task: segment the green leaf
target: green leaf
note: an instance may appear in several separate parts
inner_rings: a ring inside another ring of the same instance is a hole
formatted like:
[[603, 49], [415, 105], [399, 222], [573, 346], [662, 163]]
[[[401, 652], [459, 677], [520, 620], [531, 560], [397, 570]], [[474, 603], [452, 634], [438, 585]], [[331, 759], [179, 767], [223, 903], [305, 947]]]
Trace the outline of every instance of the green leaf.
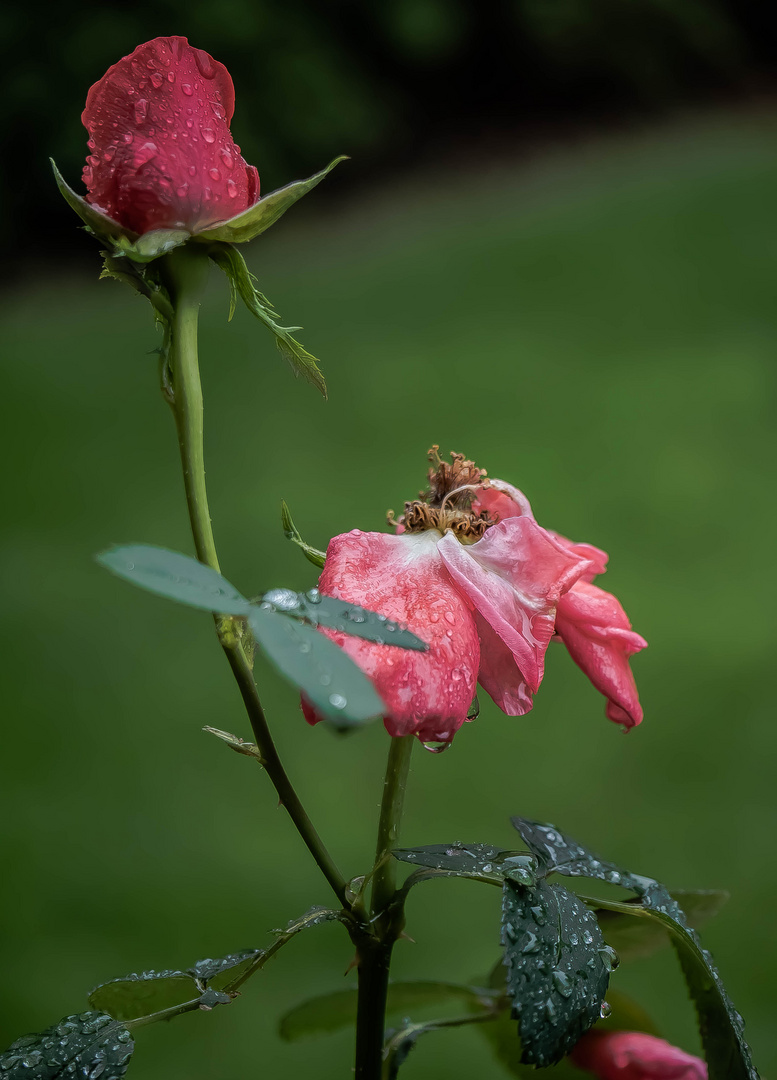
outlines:
[[507, 972], [507, 990], [520, 1033], [523, 1063], [545, 1067], [554, 1064], [572, 1049], [582, 1035], [600, 1018], [600, 1010], [608, 985], [611, 966], [598, 923], [579, 898], [560, 885], [541, 882], [534, 888], [526, 888], [506, 881], [504, 886], [502, 934]]
[[171, 1008], [199, 997], [202, 990], [188, 972], [172, 971], [147, 971], [111, 980], [94, 988], [89, 995], [88, 1001], [92, 1007], [110, 1015], [116, 1020], [129, 1021]]
[[256, 959], [264, 954], [265, 950], [255, 948], [243, 950], [218, 959], [203, 959], [196, 962], [187, 972], [202, 989], [209, 989], [219, 991], [244, 972]]
[[0, 1077], [4, 1080], [57, 1080], [61, 1078], [82, 1077], [88, 1080], [118, 1080], [125, 1074], [134, 1049], [134, 1043], [128, 1030], [110, 1016], [99, 1012], [86, 1012], [65, 1017], [57, 1024], [40, 1033], [27, 1035], [15, 1041], [0, 1057]]
[[[357, 1007], [357, 990], [349, 989], [315, 997], [297, 1005], [282, 1017], [279, 1023], [279, 1035], [288, 1042], [330, 1033], [355, 1024]], [[462, 1001], [474, 1011], [490, 1010], [497, 996], [493, 991], [461, 984], [435, 981], [392, 982], [388, 988], [387, 1015], [400, 1014], [406, 1017], [419, 1008]]]
[[319, 568], [323, 568], [325, 561], [325, 553], [306, 543], [293, 522], [288, 505], [282, 499], [281, 508], [282, 524], [285, 536], [299, 547], [307, 559]]
[[87, 227], [91, 231], [100, 239], [112, 243], [116, 242], [123, 237], [131, 243], [138, 239], [138, 234], [126, 229], [87, 201], [72, 190], [61, 175], [53, 159], [49, 159], [59, 191], [67, 203], [81, 219]]
[[180, 603], [220, 614], [247, 615], [251, 608], [250, 602], [216, 571], [194, 559], [179, 553], [150, 545], [139, 544], [116, 546], [96, 556], [97, 561], [116, 575], [142, 588]]
[[536, 860], [531, 856], [483, 844], [465, 844], [458, 841], [448, 845], [428, 845], [423, 847], [392, 850], [391, 855], [400, 861], [445, 872], [450, 875], [481, 879], [500, 884], [507, 879], [521, 885], [532, 886], [536, 884]]
[[225, 273], [230, 283], [231, 294], [230, 309], [230, 319], [234, 312], [237, 294], [241, 297], [249, 311], [265, 324], [275, 337], [277, 347], [296, 375], [303, 377], [327, 397], [326, 384], [317, 359], [302, 346], [291, 334], [301, 327], [284, 327], [278, 322], [279, 316], [265, 296], [255, 287], [255, 280], [238, 249], [228, 244], [217, 243], [210, 246], [208, 253], [217, 266]]
[[285, 589], [274, 589], [261, 596], [261, 609], [274, 610], [309, 623], [372, 642], [417, 651], [428, 651], [428, 645], [400, 624], [389, 619], [383, 615], [339, 599], [322, 594], [318, 589], [312, 589], [305, 593], [298, 593]]
[[[662, 925], [654, 921], [642, 920], [602, 908], [594, 910], [606, 940], [617, 952], [622, 961], [641, 959], [670, 944], [670, 936]], [[681, 906], [689, 924], [696, 929], [718, 912], [730, 895], [726, 892], [715, 890], [686, 891], [673, 889], [669, 896]]]
[[248, 619], [256, 641], [282, 674], [299, 688], [318, 713], [340, 730], [360, 725], [385, 713], [387, 708], [369, 679], [344, 651], [313, 627], [286, 617], [274, 611], [252, 606]]
[[198, 234], [195, 239], [205, 241], [222, 241], [230, 243], [240, 243], [250, 241], [274, 224], [291, 206], [315, 187], [342, 161], [347, 160], [347, 156], [343, 155], [338, 157], [318, 173], [305, 180], [293, 182], [266, 195], [251, 207], [233, 218], [205, 230]]
[[148, 263], [166, 254], [187, 242], [193, 236], [188, 230], [180, 229], [159, 229], [144, 233], [137, 240], [133, 242], [123, 236], [118, 238], [116, 242], [116, 254], [126, 256], [135, 262]]
[[634, 891], [640, 902], [607, 901], [588, 897], [582, 898], [589, 906], [656, 922], [668, 932], [677, 951], [690, 994], [695, 1004], [710, 1080], [758, 1080], [758, 1074], [753, 1065], [750, 1050], [743, 1036], [743, 1021], [724, 989], [711, 955], [702, 949], [698, 934], [690, 925], [680, 905], [663, 885], [653, 879], [631, 873], [601, 859], [553, 826], [513, 817], [513, 823], [538, 859], [544, 874], [557, 873], [575, 877], [582, 876], [606, 881]]

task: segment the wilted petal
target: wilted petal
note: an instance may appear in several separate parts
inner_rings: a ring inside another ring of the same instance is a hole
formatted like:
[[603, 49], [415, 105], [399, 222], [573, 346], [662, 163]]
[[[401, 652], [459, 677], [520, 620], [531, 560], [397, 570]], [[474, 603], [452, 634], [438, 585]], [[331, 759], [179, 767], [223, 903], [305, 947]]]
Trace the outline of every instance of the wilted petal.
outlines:
[[608, 553], [590, 544], [573, 542], [552, 530], [548, 530], [555, 539], [568, 550], [581, 557], [590, 561], [592, 567], [580, 579], [584, 581], [592, 581], [596, 576], [605, 573], [607, 564], [609, 558]]
[[596, 688], [608, 698], [607, 717], [627, 727], [635, 726], [641, 722], [643, 716], [633, 675], [629, 665], [629, 657], [646, 646], [647, 642], [639, 635], [631, 630], [631, 625], [619, 601], [611, 594], [586, 581], [579, 581], [559, 602], [556, 620], [556, 631], [567, 647], [573, 659], [589, 678]]
[[227, 69], [203, 51], [192, 47], [184, 37], [161, 37], [146, 43], [118, 62], [89, 90], [82, 120], [90, 135], [90, 152], [83, 174], [88, 200], [126, 228], [140, 234], [160, 228], [184, 228], [193, 231], [236, 215], [254, 204], [260, 192], [257, 170], [244, 161], [230, 134], [229, 123], [234, 111], [234, 88]]
[[[424, 653], [370, 643], [354, 637], [326, 631], [369, 676], [391, 712], [383, 719], [390, 735], [416, 734], [424, 740], [448, 742], [464, 721], [475, 694], [480, 651], [473, 615], [463, 597], [455, 590], [438, 554], [439, 532], [394, 535], [355, 531], [335, 537], [330, 543], [319, 584], [320, 592], [356, 603], [406, 625], [431, 647]], [[313, 723], [318, 719], [304, 702], [305, 717]]]
[[571, 1061], [579, 1068], [589, 1072], [601, 1080], [707, 1080], [708, 1072], [706, 1064], [700, 1059], [654, 1036], [639, 1032], [618, 1031], [608, 1032], [593, 1031], [583, 1036], [570, 1056]]
[[534, 518], [528, 498], [518, 489], [505, 481], [494, 479], [487, 484], [477, 490], [472, 508], [475, 514], [486, 511], [493, 517], [499, 520], [519, 516]]
[[523, 716], [532, 709], [533, 702], [532, 694], [517, 664], [513, 654], [505, 643], [479, 612], [475, 610], [474, 617], [480, 641], [481, 657], [478, 681], [501, 710], [509, 716]]
[[480, 540], [471, 545], [462, 545], [451, 532], [439, 542], [438, 550], [456, 586], [507, 646], [530, 691], [536, 693], [543, 676], [545, 651], [554, 631], [555, 610], [560, 598], [589, 567], [589, 563], [566, 549], [528, 517], [513, 517], [491, 527]]

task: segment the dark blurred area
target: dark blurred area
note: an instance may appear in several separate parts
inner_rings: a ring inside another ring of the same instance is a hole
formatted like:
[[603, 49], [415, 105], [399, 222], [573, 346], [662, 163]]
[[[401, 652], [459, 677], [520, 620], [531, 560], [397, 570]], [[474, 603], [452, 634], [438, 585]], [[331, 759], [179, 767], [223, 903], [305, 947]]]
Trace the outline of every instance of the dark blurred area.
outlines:
[[67, 215], [63, 214], [44, 159], [50, 154], [77, 191], [87, 145], [80, 117], [88, 87], [113, 63], [143, 41], [162, 34], [183, 34], [227, 65], [237, 87], [237, 109], [233, 129], [247, 159], [259, 167], [265, 191], [313, 171], [338, 152], [355, 156], [358, 166], [341, 183], [360, 183], [369, 171], [394, 171], [460, 148], [495, 153], [516, 152], [519, 145], [561, 129], [663, 115], [685, 104], [769, 94], [774, 80], [775, 40], [766, 30], [769, 5], [717, 0], [495, 0], [384, 0], [380, 3], [244, 0], [145, 0], [123, 4], [87, 1], [51, 7], [44, 20], [35, 4], [8, 4], [0, 18], [5, 54], [2, 67], [4, 189], [0, 201], [6, 249], [36, 242], [49, 254], [79, 244]]

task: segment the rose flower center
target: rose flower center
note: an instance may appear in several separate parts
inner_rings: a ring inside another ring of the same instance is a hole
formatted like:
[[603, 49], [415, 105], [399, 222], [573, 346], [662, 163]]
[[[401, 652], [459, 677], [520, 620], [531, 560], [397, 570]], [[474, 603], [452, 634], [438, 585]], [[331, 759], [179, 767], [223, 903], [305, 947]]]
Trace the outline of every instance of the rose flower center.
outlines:
[[481, 538], [489, 527], [497, 523], [498, 519], [486, 511], [474, 512], [472, 506], [476, 491], [487, 483], [486, 471], [478, 468], [461, 454], [451, 452], [451, 464], [440, 459], [439, 448], [436, 444], [427, 454], [432, 465], [428, 472], [429, 489], [419, 493], [418, 499], [406, 502], [403, 514], [396, 520], [392, 511], [387, 515], [388, 525], [401, 526], [404, 532], [413, 533], [436, 530], [443, 534], [450, 529], [462, 543], [472, 543]]

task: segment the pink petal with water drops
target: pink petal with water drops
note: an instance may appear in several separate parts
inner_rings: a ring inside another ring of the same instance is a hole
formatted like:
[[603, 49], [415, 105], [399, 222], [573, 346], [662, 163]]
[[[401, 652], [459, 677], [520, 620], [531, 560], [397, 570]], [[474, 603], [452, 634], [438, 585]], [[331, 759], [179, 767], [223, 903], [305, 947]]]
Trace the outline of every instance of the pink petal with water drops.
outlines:
[[572, 658], [584, 672], [595, 686], [608, 700], [606, 711], [607, 717], [628, 729], [639, 724], [643, 717], [635, 681], [629, 662], [629, 657], [647, 646], [645, 639], [631, 629], [631, 625], [621, 605], [615, 596], [586, 581], [580, 581], [560, 599], [556, 619], [556, 631], [566, 646]]
[[[406, 625], [431, 647], [424, 653], [376, 644], [331, 631], [325, 631], [364, 670], [391, 711], [384, 719], [386, 730], [393, 736], [415, 734], [424, 741], [448, 743], [464, 722], [475, 694], [480, 651], [474, 618], [465, 599], [454, 588], [438, 554], [439, 533], [392, 535], [355, 531], [332, 538], [318, 587], [322, 593], [359, 604]], [[303, 710], [308, 721], [314, 724], [319, 718], [303, 698]]]
[[451, 532], [447, 533], [438, 544], [439, 553], [456, 586], [507, 646], [530, 691], [536, 692], [543, 677], [545, 651], [554, 631], [555, 610], [560, 598], [590, 567], [590, 563], [566, 549], [532, 519], [522, 516], [504, 520], [488, 529], [482, 539], [471, 545], [461, 544]]
[[244, 161], [228, 129], [234, 110], [234, 88], [227, 69], [204, 51], [191, 47], [185, 37], [159, 37], [140, 46], [117, 63], [89, 90], [82, 120], [89, 133], [89, 154], [83, 175], [88, 201], [126, 228], [140, 234], [159, 228], [184, 228], [194, 232], [238, 214], [255, 203], [259, 196], [258, 171]]

